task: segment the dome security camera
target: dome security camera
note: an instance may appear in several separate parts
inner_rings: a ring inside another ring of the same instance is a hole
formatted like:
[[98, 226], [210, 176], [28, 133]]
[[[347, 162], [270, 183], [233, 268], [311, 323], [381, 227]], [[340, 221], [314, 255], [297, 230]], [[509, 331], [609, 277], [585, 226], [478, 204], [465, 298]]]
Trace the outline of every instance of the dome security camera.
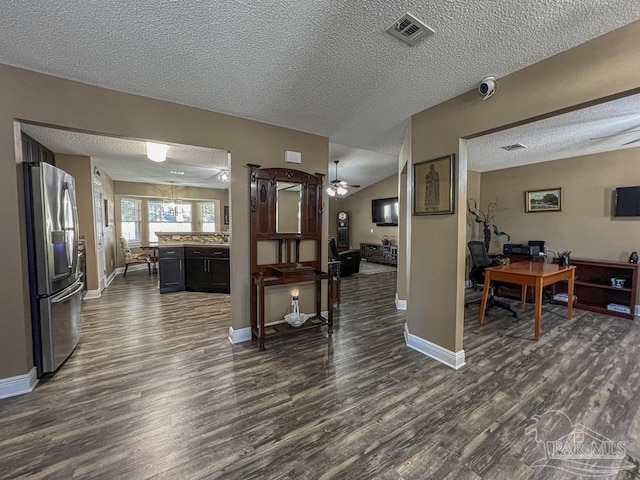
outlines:
[[483, 100], [485, 100], [491, 96], [496, 92], [498, 86], [495, 77], [490, 76], [485, 78], [480, 81], [478, 88], [479, 94], [483, 96]]

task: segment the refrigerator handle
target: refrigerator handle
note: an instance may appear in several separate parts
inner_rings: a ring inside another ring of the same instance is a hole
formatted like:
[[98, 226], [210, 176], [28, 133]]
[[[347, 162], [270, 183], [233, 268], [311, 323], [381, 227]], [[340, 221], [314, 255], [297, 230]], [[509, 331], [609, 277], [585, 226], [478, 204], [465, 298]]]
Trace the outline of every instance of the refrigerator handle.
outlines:
[[[71, 218], [70, 224], [65, 222], [66, 216], [61, 217], [63, 241], [67, 249], [71, 243], [71, 250], [67, 252], [67, 277], [77, 272], [78, 257], [78, 228], [77, 209], [74, 191], [70, 182], [64, 181], [62, 188], [62, 202], [63, 208], [60, 213], [63, 215], [69, 214]], [[71, 235], [71, 242], [69, 237]]]
[[56, 296], [51, 298], [51, 303], [54, 304], [60, 303], [69, 298], [73, 296], [77, 293], [82, 290], [84, 286], [84, 282], [77, 282], [75, 287], [73, 286], [69, 289], [65, 290], [60, 297]]

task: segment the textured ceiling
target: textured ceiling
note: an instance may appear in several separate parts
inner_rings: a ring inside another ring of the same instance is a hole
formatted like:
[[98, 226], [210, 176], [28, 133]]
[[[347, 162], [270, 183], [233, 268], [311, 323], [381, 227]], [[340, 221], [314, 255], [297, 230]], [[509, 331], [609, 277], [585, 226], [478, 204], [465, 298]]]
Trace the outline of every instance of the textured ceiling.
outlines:
[[[218, 182], [217, 175], [221, 169], [228, 169], [228, 155], [227, 151], [180, 145], [170, 145], [167, 154], [167, 160], [159, 164], [147, 159], [145, 143], [139, 140], [116, 138], [31, 125], [22, 123], [22, 130], [55, 153], [89, 156], [114, 180], [146, 183], [167, 184], [174, 182], [178, 185], [212, 188], [229, 188], [229, 182]], [[170, 173], [173, 171], [185, 173], [182, 175]]]
[[[494, 133], [468, 141], [468, 169], [481, 172], [530, 164], [627, 148], [640, 147], [640, 94], [620, 99]], [[517, 143], [524, 144], [528, 148], [512, 151], [506, 151], [500, 147]], [[624, 144], [635, 140], [639, 141], [628, 145]]]
[[[340, 177], [350, 183], [371, 184], [395, 172], [398, 154], [409, 116], [474, 88], [480, 79], [490, 74], [498, 78], [640, 18], [640, 3], [636, 0], [512, 0], [389, 1], [309, 0], [248, 0], [205, 2], [193, 0], [147, 0], [108, 2], [30, 0], [3, 0], [0, 21], [0, 62], [104, 87], [193, 106], [328, 136], [332, 143], [329, 167], [332, 174], [333, 159], [340, 160]], [[405, 12], [410, 12], [435, 30], [435, 34], [411, 48], [384, 31]], [[108, 156], [104, 151], [95, 155], [100, 163]], [[371, 152], [386, 154], [389, 165], [382, 167], [384, 157]]]
[[[204, 2], [193, 0], [143, 0], [124, 2], [4, 0], [0, 20], [0, 62], [105, 87], [222, 112], [328, 136], [333, 143], [396, 155], [410, 115], [474, 88], [482, 77], [495, 74], [498, 78], [640, 18], [640, 3], [636, 0], [531, 0], [401, 1], [371, 0], [363, 3], [346, 0], [257, 0]], [[435, 34], [411, 48], [384, 32], [403, 13], [410, 12], [435, 30]]]
[[337, 171], [337, 178], [350, 184], [356, 184], [362, 188], [349, 188], [349, 194], [353, 194], [359, 190], [376, 183], [398, 172], [398, 160], [396, 156], [349, 147], [332, 143], [329, 147], [329, 155], [333, 162], [329, 165], [328, 179], [331, 181], [336, 179], [336, 167], [332, 160], [339, 160]]

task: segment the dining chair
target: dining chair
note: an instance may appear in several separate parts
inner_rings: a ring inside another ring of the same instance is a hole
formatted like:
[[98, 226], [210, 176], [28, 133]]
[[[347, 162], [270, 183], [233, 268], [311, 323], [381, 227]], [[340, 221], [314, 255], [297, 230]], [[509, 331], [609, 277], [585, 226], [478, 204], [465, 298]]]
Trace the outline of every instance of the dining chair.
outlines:
[[120, 242], [124, 253], [125, 269], [123, 277], [126, 276], [127, 271], [129, 265], [134, 264], [142, 264], [146, 263], [149, 271], [149, 275], [151, 275], [151, 260], [149, 255], [141, 253], [132, 253], [127, 241], [122, 235], [120, 238]]

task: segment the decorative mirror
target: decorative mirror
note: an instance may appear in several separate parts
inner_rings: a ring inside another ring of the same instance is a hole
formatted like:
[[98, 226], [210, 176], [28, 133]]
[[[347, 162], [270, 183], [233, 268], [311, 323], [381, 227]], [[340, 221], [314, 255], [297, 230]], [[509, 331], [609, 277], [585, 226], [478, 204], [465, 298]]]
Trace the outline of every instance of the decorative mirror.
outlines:
[[285, 233], [301, 234], [301, 229], [302, 184], [296, 183], [283, 181], [276, 181], [276, 233], [280, 234]]

